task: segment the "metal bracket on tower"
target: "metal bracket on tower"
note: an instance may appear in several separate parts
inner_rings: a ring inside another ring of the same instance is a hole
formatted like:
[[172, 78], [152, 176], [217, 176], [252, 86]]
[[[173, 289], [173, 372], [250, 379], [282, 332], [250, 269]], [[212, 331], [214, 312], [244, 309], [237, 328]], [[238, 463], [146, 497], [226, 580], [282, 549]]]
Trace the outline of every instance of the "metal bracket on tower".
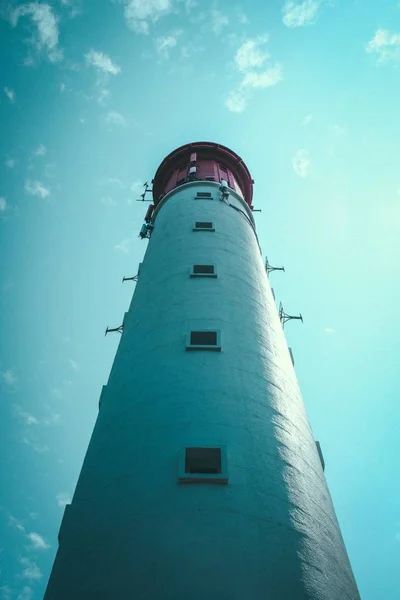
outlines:
[[152, 193], [153, 189], [149, 189], [148, 182], [144, 182], [146, 183], [142, 186], [146, 188], [145, 189], [143, 193], [143, 194], [140, 195], [140, 199], [137, 199], [137, 201], [151, 201], [152, 199], [153, 198], [148, 199], [145, 197], [147, 193]]
[[272, 272], [275, 271], [281, 271], [285, 272], [285, 268], [283, 266], [281, 267], [275, 267], [270, 264], [267, 257], [266, 256], [265, 264], [265, 268], [268, 275]]
[[298, 315], [300, 316], [296, 316], [290, 315], [286, 313], [285, 312], [283, 308], [282, 302], [280, 302], [279, 309], [279, 317], [283, 327], [284, 327], [285, 323], [290, 320], [301, 320], [301, 322], [303, 322], [303, 318], [301, 314]]
[[107, 327], [105, 333], [105, 337], [108, 333], [113, 332], [120, 332], [118, 333], [122, 334], [124, 328], [123, 324], [116, 328], [111, 328]]
[[132, 281], [137, 282], [138, 280], [138, 274], [132, 277], [123, 277], [122, 279], [122, 283], [124, 283], [126, 281]]

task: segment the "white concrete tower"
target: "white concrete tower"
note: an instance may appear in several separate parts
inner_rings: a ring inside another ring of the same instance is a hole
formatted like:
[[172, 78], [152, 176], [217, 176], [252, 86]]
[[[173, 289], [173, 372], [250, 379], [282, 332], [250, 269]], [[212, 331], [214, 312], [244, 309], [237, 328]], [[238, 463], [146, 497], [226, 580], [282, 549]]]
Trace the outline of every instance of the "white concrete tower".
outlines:
[[142, 235], [150, 237], [129, 311], [125, 314], [122, 336], [107, 385], [102, 390], [99, 414], [72, 502], [67, 506], [60, 529], [58, 550], [44, 600], [261, 600], [360, 600], [324, 475], [322, 463], [306, 415], [295, 374], [265, 270], [252, 215], [252, 179], [241, 158], [224, 146], [201, 141], [178, 148], [162, 161], [153, 182], [154, 210], [150, 208]]

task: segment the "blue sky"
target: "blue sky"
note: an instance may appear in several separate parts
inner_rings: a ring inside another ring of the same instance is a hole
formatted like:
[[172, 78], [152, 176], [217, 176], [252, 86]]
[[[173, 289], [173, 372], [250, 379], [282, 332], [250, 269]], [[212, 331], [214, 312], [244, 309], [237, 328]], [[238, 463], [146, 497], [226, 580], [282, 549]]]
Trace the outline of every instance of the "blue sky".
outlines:
[[64, 505], [71, 498], [94, 423], [101, 386], [106, 383], [118, 341], [118, 334], [104, 337], [104, 327], [120, 325], [135, 284], [121, 284], [122, 275], [135, 275], [147, 242], [137, 238], [147, 205], [136, 202], [142, 183], [151, 178], [164, 155], [188, 141], [207, 140], [224, 143], [244, 158], [255, 180], [256, 219], [260, 243], [271, 262], [285, 265], [287, 273], [270, 275], [276, 295], [288, 312], [304, 314], [304, 325], [289, 322], [286, 329], [310, 421], [324, 452], [327, 478], [363, 600], [397, 600], [400, 596], [399, 418], [398, 341], [399, 337], [400, 129], [398, 102], [400, 95], [400, 4], [394, 0], [331, 0], [230, 2], [201, 0], [56, 0], [46, 3], [2, 2], [0, 10], [0, 308], [1, 319], [0, 374], [0, 600], [39, 600], [43, 594], [57, 546], [57, 533]]

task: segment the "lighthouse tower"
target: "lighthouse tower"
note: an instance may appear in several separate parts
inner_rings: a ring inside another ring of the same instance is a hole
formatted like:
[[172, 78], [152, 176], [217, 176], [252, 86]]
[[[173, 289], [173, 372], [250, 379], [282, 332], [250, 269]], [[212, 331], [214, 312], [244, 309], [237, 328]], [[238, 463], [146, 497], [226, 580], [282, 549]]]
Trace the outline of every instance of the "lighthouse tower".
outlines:
[[107, 385], [103, 386], [97, 420], [71, 504], [66, 507], [60, 529], [58, 550], [44, 600], [360, 600], [324, 475], [322, 455], [308, 422], [294, 369], [263, 262], [252, 211], [252, 178], [242, 159], [230, 149], [215, 143], [199, 142], [179, 147], [164, 159], [153, 178], [153, 204], [149, 209], [140, 235], [150, 239], [140, 267], [131, 304], [118, 330], [122, 335]]

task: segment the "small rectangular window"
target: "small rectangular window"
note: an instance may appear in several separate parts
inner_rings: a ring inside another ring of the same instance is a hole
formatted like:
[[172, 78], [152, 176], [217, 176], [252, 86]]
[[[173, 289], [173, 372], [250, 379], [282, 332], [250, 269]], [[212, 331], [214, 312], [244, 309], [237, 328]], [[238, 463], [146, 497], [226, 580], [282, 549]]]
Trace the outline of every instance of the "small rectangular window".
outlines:
[[216, 278], [217, 276], [216, 272], [215, 267], [214, 265], [193, 265], [190, 275], [190, 277], [194, 278], [199, 277], [209, 277]]
[[215, 177], [213, 176], [206, 176], [205, 179], [207, 181], [215, 181]]
[[228, 483], [228, 477], [226, 463], [226, 451], [224, 447], [207, 447], [189, 447], [181, 451], [178, 480], [182, 483]]
[[196, 197], [199, 198], [212, 198], [212, 193], [210, 192], [197, 192]]
[[295, 362], [294, 364], [294, 358], [293, 353], [291, 348], [289, 346], [288, 350], [289, 348], [289, 352], [292, 364], [294, 367]]
[[325, 470], [325, 463], [324, 458], [322, 452], [321, 446], [319, 441], [314, 442], [316, 443], [317, 450], [320, 460], [323, 471]]
[[195, 222], [195, 227], [194, 225], [193, 231], [215, 231], [215, 229], [212, 222]]
[[202, 350], [221, 351], [221, 348], [219, 331], [202, 330], [198, 331], [191, 331], [188, 336], [188, 342], [187, 340], [186, 350], [190, 351], [193, 350]]

